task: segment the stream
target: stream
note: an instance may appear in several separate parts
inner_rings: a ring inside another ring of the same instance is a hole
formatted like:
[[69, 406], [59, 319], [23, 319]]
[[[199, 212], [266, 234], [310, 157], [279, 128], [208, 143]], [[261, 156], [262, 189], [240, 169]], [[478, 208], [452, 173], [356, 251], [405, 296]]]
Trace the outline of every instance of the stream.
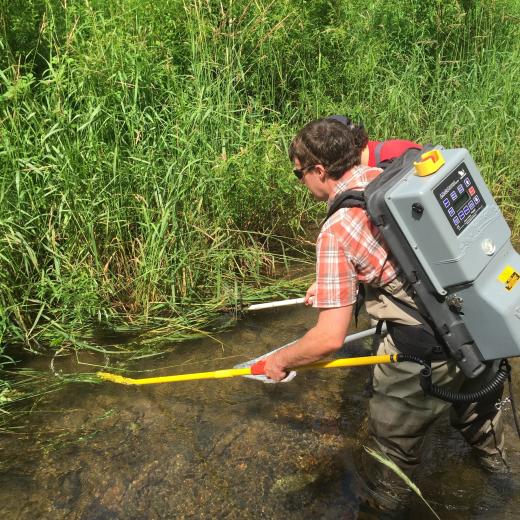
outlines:
[[[74, 520], [155, 519], [371, 519], [388, 518], [360, 498], [364, 490], [356, 471], [366, 438], [367, 400], [364, 393], [368, 367], [300, 372], [291, 383], [271, 385], [242, 378], [174, 383], [135, 387], [112, 384], [72, 384], [46, 396], [12, 433], [1, 435], [0, 500], [3, 519], [70, 519]], [[520, 511], [520, 449], [513, 423], [510, 403], [504, 406], [510, 475], [489, 475], [480, 468], [461, 436], [449, 426], [447, 418], [438, 421], [427, 438], [421, 472], [413, 480], [441, 519], [517, 519]], [[167, 355], [133, 363], [127, 373], [132, 377], [148, 377], [228, 368], [301, 337], [315, 322], [316, 310], [300, 307], [254, 312], [240, 321], [234, 329], [209, 338], [174, 344]], [[56, 358], [53, 369], [65, 372], [92, 372], [104, 359], [86, 351], [76, 356]], [[400, 518], [435, 518], [424, 503], [413, 494]], [[341, 356], [368, 355], [370, 339], [347, 346]], [[50, 371], [50, 360], [42, 357], [25, 362], [26, 367]], [[358, 330], [370, 328], [366, 319], [360, 321]], [[520, 379], [514, 385], [520, 401]]]

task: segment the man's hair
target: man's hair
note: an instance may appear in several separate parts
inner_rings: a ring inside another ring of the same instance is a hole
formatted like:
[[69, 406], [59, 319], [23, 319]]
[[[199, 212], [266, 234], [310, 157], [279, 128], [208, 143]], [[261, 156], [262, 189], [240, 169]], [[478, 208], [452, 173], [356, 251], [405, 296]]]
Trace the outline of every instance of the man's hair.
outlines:
[[292, 162], [297, 158], [301, 164], [302, 168], [316, 164], [322, 164], [326, 169], [329, 176], [335, 179], [341, 178], [345, 171], [349, 170], [354, 166], [360, 164], [362, 151], [368, 143], [368, 136], [363, 127], [353, 124], [347, 125], [334, 118], [323, 118], [311, 122], [304, 126], [292, 141], [289, 150], [289, 157]]

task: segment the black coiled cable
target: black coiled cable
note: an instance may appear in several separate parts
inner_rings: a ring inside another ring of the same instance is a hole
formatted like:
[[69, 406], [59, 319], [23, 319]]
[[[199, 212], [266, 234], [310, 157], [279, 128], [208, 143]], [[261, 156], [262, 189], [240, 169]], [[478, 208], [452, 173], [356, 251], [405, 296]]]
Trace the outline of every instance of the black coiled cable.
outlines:
[[420, 381], [421, 387], [425, 393], [451, 403], [460, 402], [477, 402], [490, 393], [499, 389], [508, 379], [509, 385], [509, 390], [513, 416], [517, 433], [520, 439], [520, 423], [517, 416], [515, 403], [512, 390], [511, 371], [511, 367], [507, 359], [503, 359], [500, 364], [497, 372], [490, 381], [477, 391], [465, 393], [456, 392], [433, 384], [431, 376], [432, 374], [430, 363], [414, 355], [404, 354], [399, 353], [396, 357], [396, 362], [409, 361], [422, 365], [423, 367], [420, 372]]
[[431, 371], [430, 363], [423, 359], [417, 356], [409, 354], [398, 353], [395, 357], [397, 362], [409, 361], [412, 362], [423, 365], [424, 369], [423, 370], [427, 369]]
[[484, 385], [478, 391], [465, 393], [456, 392], [433, 384], [431, 378], [431, 368], [421, 370], [420, 379], [421, 386], [425, 392], [433, 396], [449, 402], [477, 402], [493, 391], [499, 390], [507, 379], [508, 375], [508, 371], [501, 364], [499, 369], [490, 381]]
[[423, 368], [420, 373], [420, 381], [421, 387], [425, 393], [451, 403], [460, 402], [475, 402], [480, 400], [490, 393], [500, 388], [508, 378], [511, 369], [506, 359], [501, 361], [498, 371], [491, 380], [484, 385], [478, 391], [465, 393], [456, 392], [433, 384], [431, 378], [432, 372], [430, 364], [424, 360], [412, 355], [404, 354], [397, 354], [397, 361], [409, 361], [421, 364]]

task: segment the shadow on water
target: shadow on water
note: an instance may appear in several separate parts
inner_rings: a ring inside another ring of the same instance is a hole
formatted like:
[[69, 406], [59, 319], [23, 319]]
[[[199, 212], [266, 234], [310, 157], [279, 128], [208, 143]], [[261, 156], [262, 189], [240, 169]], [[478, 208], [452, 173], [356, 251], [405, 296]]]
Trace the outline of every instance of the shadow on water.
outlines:
[[[359, 501], [359, 484], [354, 477], [353, 463], [363, 446], [366, 434], [367, 397], [363, 397], [368, 368], [326, 370], [302, 373], [290, 384], [268, 385], [243, 379], [190, 382], [139, 387], [127, 387], [108, 383], [99, 385], [75, 384], [49, 396], [36, 412], [24, 418], [20, 433], [5, 434], [1, 439], [0, 497], [4, 518], [21, 519], [43, 518], [85, 520], [197, 518], [336, 519], [376, 519], [384, 516]], [[478, 468], [468, 447], [446, 421], [439, 421], [426, 442], [423, 467], [415, 482], [442, 519], [517, 518], [520, 502], [518, 497], [520, 457], [509, 408], [506, 417], [512, 477], [489, 477]], [[246, 317], [235, 330], [218, 335], [218, 341], [207, 339], [172, 346], [171, 352], [160, 359], [143, 360], [131, 367], [139, 377], [227, 368], [300, 337], [316, 320], [313, 309], [295, 308], [282, 311], [265, 311]], [[399, 518], [433, 517], [418, 499], [413, 497]], [[66, 372], [86, 369], [72, 358], [55, 360], [55, 367]], [[349, 346], [348, 355], [363, 355], [368, 347], [362, 343]], [[48, 368], [50, 361], [39, 359], [26, 364], [33, 368]], [[84, 363], [103, 363], [90, 354], [82, 354]]]

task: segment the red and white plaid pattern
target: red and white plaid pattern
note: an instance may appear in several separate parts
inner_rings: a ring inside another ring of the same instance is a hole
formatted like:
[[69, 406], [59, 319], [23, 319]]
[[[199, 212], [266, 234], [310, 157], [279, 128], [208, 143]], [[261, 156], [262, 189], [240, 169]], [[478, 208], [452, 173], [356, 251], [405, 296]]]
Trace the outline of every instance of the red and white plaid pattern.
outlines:
[[[373, 286], [382, 286], [392, 281], [400, 270], [391, 256], [377, 228], [370, 220], [365, 211], [359, 208], [341, 208], [328, 219], [319, 234], [316, 246], [317, 255], [316, 274], [316, 292], [313, 306], [320, 308], [335, 308], [354, 304], [357, 298], [358, 282], [366, 283]], [[382, 171], [377, 168], [362, 166], [356, 166], [349, 171], [336, 186], [334, 196], [348, 189], [361, 190]]]

